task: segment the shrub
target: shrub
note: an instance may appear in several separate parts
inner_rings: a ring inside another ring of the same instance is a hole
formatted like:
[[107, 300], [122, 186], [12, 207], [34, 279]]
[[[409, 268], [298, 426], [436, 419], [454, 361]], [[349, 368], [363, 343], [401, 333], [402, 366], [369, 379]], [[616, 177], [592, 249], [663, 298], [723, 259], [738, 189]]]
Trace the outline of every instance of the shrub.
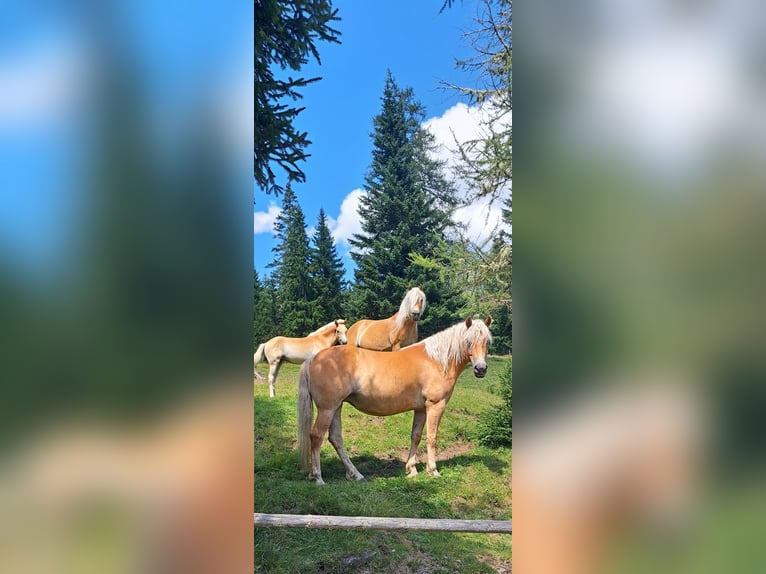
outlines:
[[481, 444], [489, 447], [512, 446], [512, 362], [508, 362], [507, 367], [500, 376], [500, 392], [503, 402], [486, 413], [479, 422], [478, 429], [478, 437]]

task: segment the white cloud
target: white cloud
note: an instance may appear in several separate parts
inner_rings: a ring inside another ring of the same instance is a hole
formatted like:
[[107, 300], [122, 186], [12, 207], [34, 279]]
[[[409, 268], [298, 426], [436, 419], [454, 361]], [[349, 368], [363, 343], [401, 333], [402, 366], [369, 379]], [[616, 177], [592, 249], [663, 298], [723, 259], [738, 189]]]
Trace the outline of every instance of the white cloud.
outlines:
[[22, 125], [32, 123], [44, 123], [65, 118], [72, 113], [72, 108], [83, 99], [85, 81], [92, 69], [85, 51], [74, 41], [68, 38], [56, 37], [49, 40], [32, 51], [4, 61], [0, 65], [0, 84], [3, 88], [0, 92], [0, 125]]
[[[501, 205], [496, 200], [491, 207], [488, 198], [484, 198], [457, 209], [453, 215], [453, 220], [458, 223], [466, 226], [463, 232], [467, 239], [468, 239], [477, 245], [481, 245], [495, 234], [501, 229], [502, 216]], [[506, 227], [502, 227], [507, 231], [511, 231]]]
[[328, 227], [332, 230], [332, 235], [336, 243], [342, 243], [348, 246], [350, 237], [356, 233], [361, 233], [362, 229], [361, 224], [361, 219], [358, 213], [359, 202], [365, 191], [361, 189], [355, 189], [345, 197], [340, 207], [340, 212], [336, 220], [328, 216]]
[[[691, 168], [694, 163], [706, 157], [705, 152], [719, 142], [723, 133], [736, 124], [733, 110], [743, 110], [747, 105], [737, 94], [736, 66], [725, 49], [713, 49], [710, 35], [696, 32], [684, 34], [676, 30], [666, 37], [660, 36], [648, 45], [645, 41], [627, 42], [602, 51], [583, 76], [586, 86], [574, 119], [578, 134], [587, 134], [590, 138], [584, 142], [601, 151], [621, 153], [632, 162], [640, 162], [653, 170], [660, 168]], [[706, 58], [698, 57], [704, 51]]]
[[[463, 144], [471, 140], [485, 138], [488, 134], [486, 126], [491, 112], [491, 103], [483, 106], [469, 106], [464, 103], [460, 102], [445, 111], [442, 115], [428, 119], [421, 125], [435, 136], [437, 147], [435, 155], [438, 159], [447, 162], [447, 169], [452, 170], [459, 162], [458, 143]], [[503, 116], [501, 122], [510, 125], [512, 121], [512, 111]], [[457, 182], [459, 188], [463, 193], [467, 192], [466, 186], [460, 182]]]
[[[252, 165], [252, 142], [254, 130], [254, 92], [252, 86], [252, 73], [249, 62], [252, 58], [252, 50], [242, 49], [236, 52], [238, 55], [228, 71], [224, 74], [219, 86], [218, 99], [218, 108], [224, 133], [230, 137], [231, 153], [238, 153]], [[251, 37], [247, 42], [243, 43], [243, 47], [253, 41]]]
[[275, 203], [271, 202], [267, 211], [254, 212], [254, 234], [267, 233], [273, 232], [274, 223], [276, 219], [282, 211]]
[[[439, 116], [428, 119], [422, 126], [431, 132], [436, 139], [437, 149], [435, 155], [438, 159], [446, 162], [448, 171], [452, 171], [459, 162], [458, 143], [463, 144], [474, 139], [481, 139], [487, 135], [485, 124], [489, 118], [490, 110], [489, 105], [481, 106], [469, 106], [463, 103], [457, 103]], [[464, 232], [468, 239], [480, 245], [493, 235], [501, 221], [501, 201], [495, 201], [491, 207], [487, 198], [473, 201], [455, 211], [452, 219], [457, 223], [465, 225]], [[464, 198], [469, 197], [468, 185], [459, 180], [455, 180], [458, 192]], [[512, 121], [512, 112], [508, 112], [502, 119], [510, 125]]]

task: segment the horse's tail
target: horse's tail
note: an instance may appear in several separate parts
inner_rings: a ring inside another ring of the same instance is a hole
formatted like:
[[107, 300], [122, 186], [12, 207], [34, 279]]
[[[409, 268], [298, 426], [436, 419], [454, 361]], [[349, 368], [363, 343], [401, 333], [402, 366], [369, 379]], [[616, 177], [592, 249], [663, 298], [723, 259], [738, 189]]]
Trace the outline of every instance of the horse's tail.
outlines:
[[254, 365], [255, 365], [264, 360], [265, 356], [265, 347], [266, 343], [261, 343], [263, 344], [260, 344], [257, 350], [254, 355]]
[[310, 391], [310, 378], [309, 371], [313, 356], [311, 356], [302, 365], [299, 376], [298, 403], [298, 446], [301, 469], [305, 471], [311, 466], [311, 428], [313, 420], [313, 406]]

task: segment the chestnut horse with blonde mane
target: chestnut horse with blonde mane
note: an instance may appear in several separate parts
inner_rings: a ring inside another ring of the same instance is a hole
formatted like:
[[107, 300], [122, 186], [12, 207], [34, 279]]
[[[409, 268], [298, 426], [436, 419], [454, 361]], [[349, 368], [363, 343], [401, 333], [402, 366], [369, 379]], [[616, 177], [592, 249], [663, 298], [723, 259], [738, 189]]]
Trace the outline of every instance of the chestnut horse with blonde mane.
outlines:
[[[320, 462], [320, 447], [329, 428], [329, 439], [345, 466], [347, 479], [364, 480], [363, 476], [351, 462], [343, 446], [341, 415], [343, 403], [348, 402], [358, 410], [376, 416], [388, 416], [412, 410], [414, 414], [411, 436], [411, 446], [406, 464], [407, 476], [416, 476], [416, 451], [425, 424], [427, 431], [427, 471], [434, 476], [439, 476], [436, 466], [435, 451], [439, 423], [452, 394], [457, 379], [467, 364], [472, 362], [474, 375], [478, 378], [484, 377], [487, 371], [486, 354], [492, 339], [489, 329], [492, 320], [490, 316], [483, 322], [469, 319], [395, 353], [381, 353], [349, 345], [327, 349], [306, 361], [301, 368], [299, 380], [298, 429], [301, 466], [305, 470], [311, 465], [310, 478], [323, 485]], [[312, 403], [317, 405], [317, 416], [312, 429], [313, 410]]]
[[348, 331], [348, 339], [350, 345], [378, 351], [398, 351], [402, 347], [414, 344], [417, 340], [418, 334], [417, 323], [421, 318], [426, 306], [426, 296], [421, 287], [410, 287], [400, 305], [399, 311], [388, 319], [376, 320], [363, 319], [353, 324]]
[[275, 380], [283, 361], [296, 364], [300, 364], [313, 355], [338, 343], [347, 344], [347, 328], [345, 319], [338, 319], [314, 331], [304, 338], [296, 338], [277, 336], [260, 345], [254, 355], [254, 374], [257, 379], [264, 379], [256, 370], [256, 365], [265, 358], [269, 365], [269, 372], [268, 377], [270, 397], [275, 397]]

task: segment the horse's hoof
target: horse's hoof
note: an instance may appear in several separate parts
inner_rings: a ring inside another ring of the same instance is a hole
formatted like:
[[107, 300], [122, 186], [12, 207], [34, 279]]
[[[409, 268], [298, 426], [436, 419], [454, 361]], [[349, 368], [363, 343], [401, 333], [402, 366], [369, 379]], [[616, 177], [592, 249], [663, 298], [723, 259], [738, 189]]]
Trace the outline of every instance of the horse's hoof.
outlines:
[[360, 474], [359, 476], [355, 477], [355, 480], [361, 482], [367, 482], [367, 480], [364, 476]]
[[325, 483], [322, 479], [317, 477], [317, 478], [314, 479], [316, 485], [324, 485]]
[[413, 469], [413, 470], [407, 473], [406, 477], [409, 478], [414, 478], [418, 475], [418, 471], [415, 469]]
[[439, 470], [435, 470], [431, 472], [428, 473], [434, 478], [440, 478], [441, 476], [441, 474], [437, 471]]

